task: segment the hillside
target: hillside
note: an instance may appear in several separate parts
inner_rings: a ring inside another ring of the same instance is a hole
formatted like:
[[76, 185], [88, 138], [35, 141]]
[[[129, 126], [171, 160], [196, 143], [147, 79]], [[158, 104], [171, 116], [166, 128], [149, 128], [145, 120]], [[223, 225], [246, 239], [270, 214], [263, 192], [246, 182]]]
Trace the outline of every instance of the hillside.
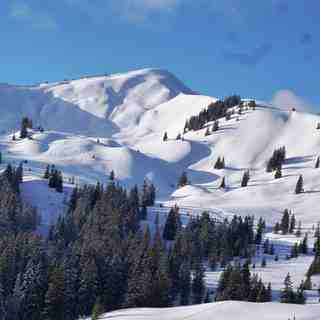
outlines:
[[[320, 199], [320, 169], [315, 167], [316, 160], [320, 153], [320, 132], [317, 128], [320, 116], [313, 114], [273, 107], [267, 103], [258, 103], [256, 108], [241, 108], [237, 104], [230, 108], [230, 118], [223, 116], [219, 121], [217, 130], [213, 131], [214, 122], [208, 122], [199, 130], [184, 130], [186, 121], [213, 104], [216, 109], [218, 98], [196, 94], [167, 71], [152, 69], [147, 69], [123, 74], [94, 77], [28, 87], [0, 85], [0, 100], [2, 104], [2, 116], [0, 122], [0, 148], [2, 159], [1, 170], [9, 163], [16, 165], [23, 161], [24, 171], [23, 182], [20, 186], [22, 198], [29, 204], [37, 208], [42, 217], [40, 232], [47, 235], [49, 226], [55, 223], [60, 215], [66, 214], [69, 199], [75, 185], [110, 183], [110, 173], [114, 170], [116, 183], [126, 188], [141, 186], [146, 178], [156, 186], [157, 197], [155, 206], [149, 207], [144, 221], [138, 220], [135, 231], [148, 225], [153, 236], [158, 229], [162, 233], [170, 207], [178, 204], [182, 225], [186, 227], [191, 217], [207, 211], [220, 221], [233, 215], [263, 217], [267, 224], [262, 240], [269, 239], [274, 246], [273, 254], [266, 253], [258, 246], [251, 260], [250, 271], [262, 277], [263, 281], [271, 283], [270, 299], [273, 303], [258, 304], [235, 302], [226, 302], [170, 309], [141, 309], [123, 310], [105, 315], [103, 319], [180, 320], [184, 319], [199, 320], [211, 319], [213, 315], [220, 319], [256, 319], [263, 314], [265, 319], [276, 320], [292, 318], [308, 320], [316, 320], [319, 313], [317, 288], [320, 284], [318, 276], [312, 278], [312, 286], [305, 293], [307, 306], [289, 306], [278, 303], [284, 280], [289, 271], [292, 277], [292, 284], [295, 289], [305, 277], [313, 258], [311, 251], [314, 241], [314, 227], [320, 219], [316, 209]], [[279, 221], [285, 208], [291, 209], [303, 226], [301, 236], [276, 234], [270, 232], [274, 223]], [[63, 194], [48, 188], [48, 181], [42, 177], [48, 164], [54, 165], [64, 173]], [[275, 150], [285, 146], [286, 156], [282, 166], [282, 177], [276, 180], [273, 172], [266, 172], [267, 163]], [[205, 260], [204, 280], [211, 298], [217, 288], [224, 267], [210, 268]], [[310, 236], [306, 251], [298, 257], [289, 258], [293, 244], [301, 240], [306, 233]], [[33, 121], [33, 128], [28, 130], [28, 137], [21, 140], [19, 130], [22, 116], [27, 116]], [[97, 232], [105, 232], [105, 228], [90, 230], [89, 222], [87, 226], [92, 233], [80, 232], [81, 236], [95, 238]], [[304, 180], [303, 193], [295, 194], [296, 182], [301, 174]], [[176, 184], [184, 171], [190, 183], [179, 189]], [[250, 170], [250, 179], [247, 187], [240, 187], [243, 173]], [[225, 165], [223, 169], [214, 168], [218, 157], [224, 158]], [[85, 207], [85, 218], [97, 212], [91, 208], [92, 212]], [[140, 216], [140, 202], [137, 194], [136, 208]], [[220, 189], [221, 179], [225, 177], [226, 187]], [[104, 241], [116, 241], [108, 233]], [[105, 249], [105, 242], [99, 242], [100, 250]], [[60, 221], [59, 227], [64, 231], [64, 222]], [[165, 131], [168, 136], [167, 141], [163, 139]], [[91, 309], [82, 314], [90, 315]], [[264, 259], [267, 265], [261, 266]]]
[[[228, 121], [221, 119], [218, 131], [205, 137], [206, 128], [196, 131], [187, 132], [184, 136], [184, 141], [175, 139], [178, 134], [183, 132], [184, 122], [218, 99], [195, 94], [167, 71], [146, 69], [122, 74], [88, 78], [30, 87], [21, 87], [5, 85], [0, 86], [0, 98], [2, 105], [0, 148], [6, 161], [29, 160], [25, 167], [38, 179], [42, 174], [47, 163], [56, 164], [63, 172], [66, 179], [75, 176], [79, 183], [107, 182], [109, 173], [114, 170], [118, 181], [125, 186], [141, 185], [146, 177], [154, 182], [158, 192], [158, 199], [168, 205], [178, 204], [182, 206], [217, 208], [230, 212], [263, 216], [269, 224], [278, 219], [284, 208], [292, 209], [305, 224], [314, 224], [320, 219], [314, 208], [320, 199], [319, 187], [320, 171], [313, 168], [320, 149], [320, 136], [316, 126], [320, 119], [318, 115], [283, 110], [270, 107], [258, 107], [255, 111], [247, 110], [240, 115], [235, 115]], [[283, 178], [275, 180], [272, 173], [266, 173], [266, 163], [275, 149], [286, 146], [287, 158], [283, 166]], [[10, 132], [18, 130], [22, 115], [28, 115], [36, 126], [41, 124], [46, 130], [42, 133], [34, 131], [31, 139], [13, 141]], [[305, 194], [294, 195], [295, 184], [300, 173], [305, 179]], [[192, 184], [177, 190], [177, 181], [184, 170]], [[247, 188], [239, 188], [245, 169], [250, 169], [251, 179]], [[225, 170], [214, 170], [214, 164], [218, 156], [225, 157], [226, 165]], [[222, 176], [226, 177], [227, 188], [223, 190], [218, 188]], [[162, 137], [167, 130], [169, 138], [167, 142], [163, 142]]]
[[104, 315], [100, 319], [107, 320], [111, 319], [132, 320], [182, 320], [186, 319], [195, 320], [203, 320], [218, 319], [231, 320], [235, 319], [242, 320], [254, 320], [258, 319], [271, 320], [293, 319], [294, 315], [296, 319], [311, 320], [317, 320], [320, 312], [318, 305], [308, 306], [309, 307], [276, 304], [272, 303], [256, 304], [240, 302], [219, 302], [221, 303], [206, 304], [195, 306], [166, 309], [136, 309], [119, 311]]

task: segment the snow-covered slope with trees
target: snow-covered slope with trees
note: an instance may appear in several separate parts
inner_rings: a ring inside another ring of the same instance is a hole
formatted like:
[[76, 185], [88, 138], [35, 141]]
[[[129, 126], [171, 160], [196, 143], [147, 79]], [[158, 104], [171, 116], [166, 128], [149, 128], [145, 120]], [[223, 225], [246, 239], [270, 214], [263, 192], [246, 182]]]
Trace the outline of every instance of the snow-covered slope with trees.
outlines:
[[[320, 170], [313, 168], [320, 149], [320, 132], [315, 128], [320, 120], [318, 115], [266, 107], [258, 107], [254, 110], [246, 110], [240, 115], [235, 114], [228, 121], [223, 118], [219, 122], [219, 130], [205, 137], [206, 127], [200, 130], [183, 133], [185, 121], [218, 99], [195, 94], [167, 71], [147, 69], [123, 74], [88, 78], [30, 87], [0, 85], [0, 96], [2, 116], [0, 120], [1, 135], [0, 148], [5, 162], [27, 160], [25, 168], [34, 172], [37, 177], [41, 176], [47, 163], [56, 164], [63, 172], [66, 179], [73, 176], [81, 183], [107, 182], [109, 173], [114, 170], [118, 181], [126, 186], [141, 185], [145, 178], [152, 180], [157, 187], [159, 199], [170, 205], [177, 203], [182, 206], [214, 208], [246, 214], [263, 215], [270, 224], [279, 218], [279, 214], [286, 207], [295, 211], [297, 217], [307, 224], [315, 224], [318, 220], [318, 214], [314, 209], [320, 198], [319, 186]], [[287, 152], [287, 159], [283, 165], [282, 178], [275, 180], [273, 173], [266, 173], [266, 164], [275, 149], [285, 145]], [[31, 140], [27, 139], [12, 141], [12, 132], [18, 132], [22, 116], [27, 116], [33, 120], [34, 126], [41, 125], [45, 131], [41, 133], [34, 130]], [[299, 174], [303, 175], [305, 192], [299, 195], [293, 194]], [[191, 183], [187, 186], [177, 189], [177, 181], [185, 170]], [[248, 187], [240, 188], [243, 172], [249, 168], [251, 177]], [[218, 156], [225, 157], [226, 169], [220, 170], [213, 169]], [[218, 188], [221, 178], [226, 176], [226, 188], [222, 190]], [[168, 133], [169, 141], [162, 141], [164, 132]], [[176, 140], [177, 134], [182, 134], [184, 140]], [[212, 122], [205, 126], [212, 127]]]
[[[26, 202], [38, 208], [42, 216], [42, 230], [46, 231], [49, 225], [55, 222], [60, 214], [64, 213], [74, 184], [108, 183], [111, 171], [115, 172], [115, 180], [124, 187], [141, 186], [146, 178], [157, 187], [157, 199], [162, 205], [149, 208], [148, 219], [141, 224], [148, 224], [153, 233], [158, 226], [162, 230], [170, 207], [179, 204], [182, 223], [186, 225], [192, 215], [198, 215], [207, 210], [222, 219], [234, 214], [260, 216], [266, 220], [268, 228], [280, 220], [284, 208], [291, 209], [311, 236], [315, 232], [312, 228], [320, 219], [316, 209], [320, 199], [320, 168], [315, 168], [316, 159], [320, 153], [320, 131], [316, 129], [320, 120], [319, 115], [277, 108], [261, 103], [255, 108], [244, 108], [239, 113], [239, 106], [232, 107], [232, 116], [219, 118], [219, 123], [208, 122], [199, 130], [184, 130], [186, 121], [217, 101], [217, 98], [199, 95], [189, 89], [166, 70], [146, 69], [123, 74], [103, 76], [28, 87], [5, 85], [0, 85], [0, 97], [2, 116], [0, 120], [0, 150], [2, 157], [1, 170], [9, 163], [17, 165], [23, 160], [24, 172], [21, 194]], [[307, 293], [307, 307], [276, 304], [253, 304], [237, 302], [226, 302], [174, 309], [143, 309], [125, 310], [105, 315], [104, 319], [173, 319], [206, 320], [214, 316], [219, 319], [256, 319], [264, 314], [264, 319], [276, 320], [292, 318], [311, 320], [318, 319], [320, 311], [316, 303], [317, 295], [315, 289]], [[278, 300], [283, 280], [290, 269], [296, 287], [303, 278], [313, 258], [308, 254], [287, 261], [286, 256], [297, 237], [281, 239], [279, 235], [269, 234], [270, 239], [276, 244], [276, 252], [289, 242], [285, 253], [281, 253], [279, 262], [269, 257], [267, 267], [259, 267], [262, 256], [255, 256], [256, 271], [264, 280], [272, 282], [274, 301]], [[42, 178], [48, 164], [53, 165], [63, 172], [64, 182], [63, 194], [48, 188], [48, 181]], [[275, 150], [282, 147], [286, 148], [286, 158], [281, 167], [282, 178], [276, 179], [274, 172], [266, 172], [267, 163]], [[206, 282], [209, 289], [215, 290], [222, 269], [211, 271], [206, 268]], [[28, 137], [22, 139], [19, 134], [21, 119], [26, 116], [33, 121], [33, 129], [28, 130]], [[299, 194], [294, 193], [299, 175], [304, 179], [303, 192]], [[241, 186], [243, 174], [250, 170], [250, 179], [247, 186]], [[176, 185], [184, 172], [189, 182], [181, 187]], [[219, 157], [224, 159], [224, 168], [217, 169], [214, 165]], [[226, 182], [224, 188], [219, 187], [224, 177]]]

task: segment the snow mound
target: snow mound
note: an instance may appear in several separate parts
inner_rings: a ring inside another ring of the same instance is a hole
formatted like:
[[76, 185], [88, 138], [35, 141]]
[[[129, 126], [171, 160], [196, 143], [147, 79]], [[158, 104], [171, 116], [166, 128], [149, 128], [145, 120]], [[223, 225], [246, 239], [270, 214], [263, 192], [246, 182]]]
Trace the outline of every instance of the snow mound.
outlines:
[[313, 305], [303, 306], [283, 304], [269, 303], [262, 303], [258, 304], [242, 302], [220, 302], [218, 303], [205, 304], [186, 307], [182, 307], [163, 309], [131, 309], [118, 311], [106, 314], [99, 319], [104, 320], [114, 319], [121, 320], [181, 320], [185, 319], [192, 320], [209, 320], [213, 319], [234, 320], [254, 320], [258, 319], [269, 320], [273, 320], [294, 319], [292, 318], [307, 320], [318, 320], [320, 316], [320, 305]]

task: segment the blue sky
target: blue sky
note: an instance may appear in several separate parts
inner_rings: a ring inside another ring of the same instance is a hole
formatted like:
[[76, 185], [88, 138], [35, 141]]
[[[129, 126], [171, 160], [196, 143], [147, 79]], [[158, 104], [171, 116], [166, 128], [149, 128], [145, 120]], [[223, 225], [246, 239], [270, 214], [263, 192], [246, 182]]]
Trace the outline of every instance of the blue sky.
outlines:
[[156, 67], [169, 70], [193, 89], [205, 94], [221, 97], [233, 93], [238, 93], [244, 96], [252, 96], [269, 101], [273, 99], [284, 104], [297, 104], [300, 108], [320, 110], [319, 82], [320, 70], [320, 41], [319, 37], [320, 23], [319, 15], [320, 5], [319, 0], [142, 0], [2, 0], [0, 4], [1, 66], [0, 81], [20, 84], [75, 78], [85, 75], [119, 72], [148, 67]]

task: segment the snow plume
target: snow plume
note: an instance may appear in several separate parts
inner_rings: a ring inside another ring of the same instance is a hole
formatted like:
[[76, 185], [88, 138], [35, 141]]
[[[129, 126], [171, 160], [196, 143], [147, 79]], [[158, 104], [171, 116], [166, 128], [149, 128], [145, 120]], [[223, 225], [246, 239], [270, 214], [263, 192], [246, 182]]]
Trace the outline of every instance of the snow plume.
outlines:
[[307, 102], [302, 98], [298, 96], [292, 91], [287, 89], [283, 89], [276, 92], [273, 97], [271, 103], [274, 107], [276, 107], [287, 110], [290, 109], [295, 108], [300, 111], [312, 111], [314, 108]]

